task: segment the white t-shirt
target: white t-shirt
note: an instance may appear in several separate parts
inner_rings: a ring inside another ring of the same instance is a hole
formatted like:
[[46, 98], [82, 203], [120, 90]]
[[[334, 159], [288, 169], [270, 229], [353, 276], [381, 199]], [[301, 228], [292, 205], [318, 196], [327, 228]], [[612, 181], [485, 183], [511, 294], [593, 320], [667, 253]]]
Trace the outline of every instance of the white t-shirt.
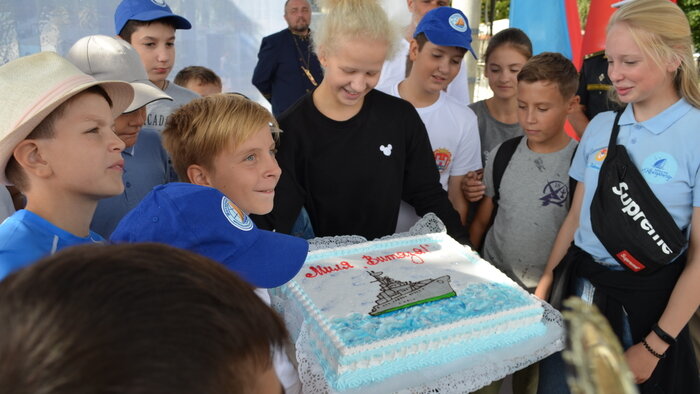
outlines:
[[[481, 169], [481, 151], [477, 117], [469, 107], [462, 105], [453, 98], [444, 92], [440, 92], [438, 100], [430, 106], [416, 109], [427, 130], [440, 176], [440, 182], [444, 189], [447, 190], [450, 176], [461, 176], [470, 171]], [[402, 201], [397, 224], [396, 232], [408, 231], [419, 218], [416, 214], [414, 208], [407, 203]], [[398, 82], [385, 92], [399, 98]]]
[[[395, 85], [402, 81], [406, 78], [406, 62], [410, 47], [410, 43], [404, 39], [401, 39], [395, 57], [384, 62], [377, 88], [379, 90], [387, 92]], [[459, 72], [453, 81], [448, 85], [447, 94], [455, 99], [459, 104], [464, 105], [470, 104], [470, 98], [467, 74], [467, 65], [463, 59]], [[464, 56], [471, 56], [468, 51]]]
[[[296, 369], [287, 356], [284, 349], [275, 348], [273, 352], [273, 367], [281, 383], [285, 390], [285, 394], [301, 394], [301, 383]], [[259, 298], [261, 298], [269, 307], [271, 304], [271, 300], [267, 289], [261, 288], [256, 288], [254, 291]]]

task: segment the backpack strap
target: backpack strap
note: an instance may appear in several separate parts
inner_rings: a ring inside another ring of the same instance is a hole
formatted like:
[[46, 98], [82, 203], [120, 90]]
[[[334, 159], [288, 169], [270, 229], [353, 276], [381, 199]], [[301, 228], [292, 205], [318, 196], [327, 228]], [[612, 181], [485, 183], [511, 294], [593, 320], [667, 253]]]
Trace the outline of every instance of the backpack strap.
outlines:
[[495, 209], [497, 209], [497, 202], [500, 197], [500, 184], [505, 171], [521, 140], [522, 140], [523, 136], [518, 136], [504, 141], [494, 155], [493, 168], [493, 179], [494, 195], [492, 199], [494, 204], [494, 217], [495, 215]]
[[493, 207], [490, 222], [492, 224], [496, 216], [498, 209], [498, 201], [500, 197], [500, 185], [505, 171], [521, 140], [522, 140], [523, 136], [518, 136], [503, 142], [496, 152], [493, 159], [493, 177], [494, 195], [492, 199], [493, 203]]
[[[569, 210], [572, 204], [574, 194], [578, 181], [572, 177], [569, 177]], [[572, 155], [570, 161], [570, 168], [573, 161], [575, 155], [578, 148], [577, 144], [572, 153]]]

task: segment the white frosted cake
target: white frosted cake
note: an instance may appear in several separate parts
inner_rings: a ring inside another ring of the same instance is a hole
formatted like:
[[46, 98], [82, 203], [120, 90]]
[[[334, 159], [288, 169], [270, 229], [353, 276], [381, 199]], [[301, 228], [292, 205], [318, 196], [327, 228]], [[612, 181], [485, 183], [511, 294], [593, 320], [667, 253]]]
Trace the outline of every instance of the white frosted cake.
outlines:
[[277, 290], [282, 297], [291, 301], [308, 326], [311, 347], [324, 371], [326, 380], [332, 388], [339, 391], [359, 387], [412, 371], [448, 363], [513, 345], [545, 333], [541, 304], [502, 273], [469, 249], [464, 247], [445, 234], [425, 235], [369, 242], [338, 248], [310, 252], [304, 266], [294, 279]]

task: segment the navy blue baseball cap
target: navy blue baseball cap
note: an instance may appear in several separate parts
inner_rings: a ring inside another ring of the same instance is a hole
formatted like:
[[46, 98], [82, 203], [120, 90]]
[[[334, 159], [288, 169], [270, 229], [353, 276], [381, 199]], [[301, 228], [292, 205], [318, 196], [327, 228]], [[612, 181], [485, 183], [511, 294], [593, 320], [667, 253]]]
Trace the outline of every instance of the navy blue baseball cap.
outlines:
[[223, 194], [214, 188], [186, 183], [170, 183], [155, 187], [138, 205], [123, 218], [111, 236], [112, 242], [159, 242], [198, 253], [223, 264], [256, 287], [265, 288], [277, 287], [287, 282], [297, 274], [305, 261], [309, 244], [303, 239], [283, 234], [258, 229], [251, 219]]
[[468, 50], [476, 58], [478, 57], [471, 46], [472, 36], [467, 17], [459, 10], [451, 7], [438, 7], [425, 14], [417, 26], [413, 37], [415, 38], [419, 33], [424, 33], [429, 41], [434, 44], [441, 46], [445, 46], [460, 47]]
[[122, 0], [117, 7], [114, 15], [116, 35], [119, 35], [121, 31], [129, 20], [143, 21], [146, 22], [164, 18], [168, 18], [172, 20], [176, 29], [191, 29], [191, 24], [188, 20], [181, 16], [174, 14], [164, 0]]

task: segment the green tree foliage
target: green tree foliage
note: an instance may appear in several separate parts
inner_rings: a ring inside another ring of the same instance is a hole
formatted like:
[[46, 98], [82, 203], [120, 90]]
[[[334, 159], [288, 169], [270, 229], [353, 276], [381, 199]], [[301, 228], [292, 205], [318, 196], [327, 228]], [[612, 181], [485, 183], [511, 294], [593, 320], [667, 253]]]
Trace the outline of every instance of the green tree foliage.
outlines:
[[[494, 20], [505, 19], [509, 18], [509, 10], [510, 0], [481, 0], [481, 9], [482, 21], [487, 22], [487, 23]], [[493, 15], [491, 15], [492, 5], [494, 10]]]
[[578, 9], [581, 26], [581, 29], [585, 29], [588, 15], [590, 7], [590, 4], [591, 0], [577, 0]]
[[696, 51], [700, 51], [700, 0], [678, 0], [677, 3], [680, 7], [685, 13], [689, 20], [694, 43]]
[[[494, 16], [491, 20], [505, 19], [509, 17], [510, 0], [481, 0], [481, 4], [482, 16], [490, 16], [491, 2], [495, 2], [494, 11]], [[577, 0], [579, 12], [581, 19], [582, 26], [584, 27], [590, 4], [590, 0]], [[485, 18], [483, 20], [487, 21], [491, 18]], [[548, 1], [552, 0], [545, 0]]]

